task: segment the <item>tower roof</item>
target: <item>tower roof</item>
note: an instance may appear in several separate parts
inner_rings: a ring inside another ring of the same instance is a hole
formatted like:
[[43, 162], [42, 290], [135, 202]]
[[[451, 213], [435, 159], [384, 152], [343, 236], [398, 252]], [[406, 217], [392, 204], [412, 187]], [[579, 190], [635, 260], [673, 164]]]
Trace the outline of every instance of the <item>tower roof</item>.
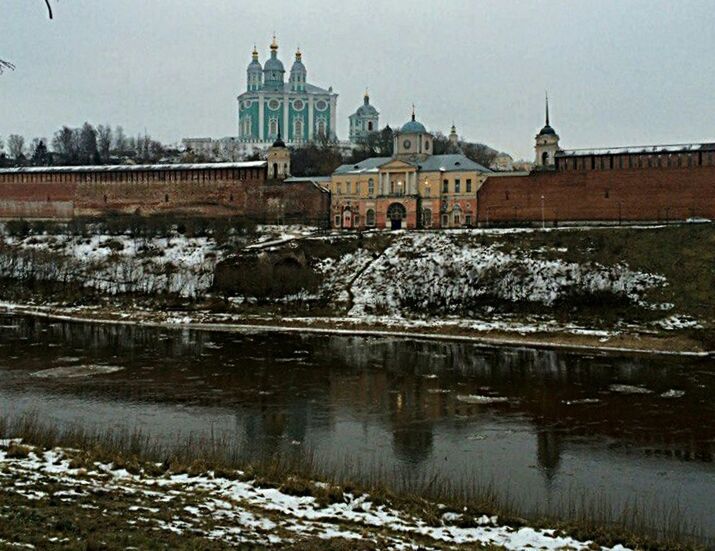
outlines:
[[400, 131], [403, 133], [426, 133], [427, 131], [424, 125], [416, 120], [415, 115], [414, 106], [413, 104], [413, 109], [410, 122], [409, 121], [403, 125]]
[[280, 147], [284, 148], [286, 147], [285, 143], [282, 139], [281, 134], [280, 123], [278, 126], [278, 133], [276, 139], [272, 145], [272, 147]]
[[541, 135], [556, 135], [555, 131], [550, 125], [549, 117], [549, 113], [548, 94], [546, 94], [545, 101], [545, 125], [538, 134]]
[[258, 52], [254, 43], [252, 54], [252, 59], [248, 66], [248, 71], [261, 71], [262, 69], [261, 63], [259, 61]]
[[378, 116], [378, 111], [374, 106], [370, 105], [369, 98], [368, 90], [366, 89], [364, 96], [364, 103], [356, 111], [355, 115], [360, 116]]

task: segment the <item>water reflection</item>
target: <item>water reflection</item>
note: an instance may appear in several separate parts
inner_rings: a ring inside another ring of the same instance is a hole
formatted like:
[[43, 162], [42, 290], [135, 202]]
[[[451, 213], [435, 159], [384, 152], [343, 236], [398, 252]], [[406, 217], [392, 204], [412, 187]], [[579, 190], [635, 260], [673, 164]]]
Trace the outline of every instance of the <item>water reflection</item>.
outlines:
[[[178, 431], [216, 431], [231, 435], [259, 453], [275, 453], [301, 445], [336, 461], [347, 456], [389, 467], [407, 467], [418, 473], [436, 469], [456, 482], [477, 472], [511, 486], [517, 497], [534, 500], [553, 499], [575, 488], [597, 489], [624, 500], [647, 491], [685, 493], [686, 505], [703, 518], [715, 518], [715, 469], [712, 464], [715, 441], [715, 405], [709, 397], [715, 388], [715, 368], [710, 360], [589, 355], [548, 351], [483, 348], [471, 344], [348, 337], [190, 332], [118, 326], [49, 322], [31, 318], [0, 316], [0, 408], [6, 412], [34, 408], [61, 422], [80, 419], [99, 424], [137, 423], [161, 437], [172, 438]], [[31, 373], [52, 367], [86, 364], [117, 365], [124, 370], [96, 377], [51, 380], [32, 377]]]

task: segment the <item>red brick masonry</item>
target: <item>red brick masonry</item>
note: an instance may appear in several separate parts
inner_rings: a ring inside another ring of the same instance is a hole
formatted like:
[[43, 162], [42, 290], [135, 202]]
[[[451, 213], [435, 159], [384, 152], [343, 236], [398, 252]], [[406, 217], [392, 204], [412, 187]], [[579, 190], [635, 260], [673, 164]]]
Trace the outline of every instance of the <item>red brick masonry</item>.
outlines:
[[[166, 212], [208, 216], [244, 215], [263, 222], [307, 223], [323, 226], [329, 224], [330, 194], [310, 181], [286, 182], [267, 180], [266, 161], [196, 165], [173, 165], [8, 169], [0, 170], [0, 218], [69, 218], [82, 215], [97, 216], [110, 212], [146, 214]], [[488, 177], [476, 194], [477, 212], [476, 224], [527, 222], [544, 222], [623, 221], [667, 221], [698, 217], [715, 219], [715, 165], [677, 168], [660, 167], [610, 170], [580, 170], [535, 172], [528, 175]], [[433, 227], [439, 224], [438, 212], [433, 209]], [[377, 220], [378, 227], [384, 227], [385, 220]]]
[[261, 222], [299, 222], [326, 225], [329, 208], [329, 194], [310, 182], [286, 183], [267, 179], [266, 161], [191, 165], [149, 165], [94, 167], [59, 167], [0, 170], [0, 218], [70, 218], [74, 216], [98, 216], [110, 212], [147, 215], [157, 213], [172, 213], [203, 216], [247, 216]]
[[715, 166], [678, 168], [647, 168], [612, 170], [558, 171], [533, 172], [527, 176], [511, 176], [489, 177], [477, 192], [478, 223], [540, 221], [544, 218], [547, 223], [574, 221], [659, 221], [682, 220], [692, 217], [715, 219]]

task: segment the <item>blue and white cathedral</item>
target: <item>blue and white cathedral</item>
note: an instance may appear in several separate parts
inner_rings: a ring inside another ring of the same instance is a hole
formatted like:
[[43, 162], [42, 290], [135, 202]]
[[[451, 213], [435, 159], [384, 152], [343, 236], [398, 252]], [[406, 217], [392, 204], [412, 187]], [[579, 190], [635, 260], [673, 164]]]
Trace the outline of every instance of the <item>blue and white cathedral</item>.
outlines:
[[272, 143], [277, 139], [279, 132], [286, 144], [291, 145], [324, 140], [337, 141], [336, 122], [337, 94], [333, 92], [332, 87], [324, 89], [307, 82], [307, 71], [302, 61], [302, 53], [298, 49], [291, 69], [288, 82], [284, 82], [285, 71], [283, 64], [278, 57], [278, 45], [274, 36], [270, 49], [270, 57], [262, 67], [255, 45], [252, 54], [252, 59], [247, 69], [247, 90], [238, 96], [238, 111], [239, 141], [260, 146]]

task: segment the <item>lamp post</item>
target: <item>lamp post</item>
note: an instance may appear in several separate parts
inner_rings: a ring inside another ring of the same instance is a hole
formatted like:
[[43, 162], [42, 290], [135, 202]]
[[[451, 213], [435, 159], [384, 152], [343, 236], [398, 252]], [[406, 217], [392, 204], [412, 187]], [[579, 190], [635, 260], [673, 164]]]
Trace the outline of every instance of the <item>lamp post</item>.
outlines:
[[545, 211], [544, 200], [545, 198], [543, 194], [541, 196], [541, 205], [542, 225], [542, 229], [545, 229]]

